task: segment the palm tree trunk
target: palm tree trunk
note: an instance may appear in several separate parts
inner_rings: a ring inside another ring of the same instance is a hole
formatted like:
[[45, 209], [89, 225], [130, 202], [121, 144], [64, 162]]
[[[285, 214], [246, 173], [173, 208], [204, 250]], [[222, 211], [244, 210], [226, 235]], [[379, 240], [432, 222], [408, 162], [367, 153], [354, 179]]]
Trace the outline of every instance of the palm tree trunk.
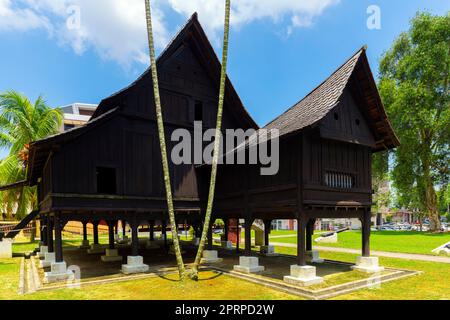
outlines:
[[159, 90], [159, 86], [157, 68], [155, 54], [153, 35], [151, 15], [151, 9], [150, 0], [145, 0], [147, 28], [151, 67], [154, 93], [157, 119], [158, 128], [160, 145], [166, 194], [168, 210], [172, 233], [173, 242], [180, 279], [183, 280], [185, 276], [185, 268], [180, 248], [176, 222], [175, 218], [172, 193], [171, 189], [170, 174], [168, 162], [163, 118]]
[[197, 281], [198, 277], [198, 268], [200, 264], [206, 241], [211, 218], [215, 192], [217, 169], [219, 157], [222, 123], [222, 118], [226, 83], [226, 79], [228, 55], [229, 34], [230, 18], [230, 6], [231, 8], [230, 0], [226, 0], [225, 11], [224, 41], [223, 48], [222, 67], [221, 72], [220, 87], [217, 122], [215, 135], [214, 152], [212, 166], [210, 184], [208, 201], [202, 234], [194, 264], [192, 269], [191, 278]]

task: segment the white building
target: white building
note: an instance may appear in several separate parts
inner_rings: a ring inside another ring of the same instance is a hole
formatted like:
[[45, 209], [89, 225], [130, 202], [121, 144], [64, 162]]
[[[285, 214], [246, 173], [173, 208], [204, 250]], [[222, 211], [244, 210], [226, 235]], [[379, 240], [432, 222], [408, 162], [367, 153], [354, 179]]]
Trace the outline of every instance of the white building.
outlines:
[[94, 113], [98, 105], [91, 104], [77, 103], [73, 104], [61, 107], [62, 112], [63, 110], [64, 118], [63, 125], [60, 129], [61, 133], [62, 132], [81, 126], [87, 123], [90, 119]]

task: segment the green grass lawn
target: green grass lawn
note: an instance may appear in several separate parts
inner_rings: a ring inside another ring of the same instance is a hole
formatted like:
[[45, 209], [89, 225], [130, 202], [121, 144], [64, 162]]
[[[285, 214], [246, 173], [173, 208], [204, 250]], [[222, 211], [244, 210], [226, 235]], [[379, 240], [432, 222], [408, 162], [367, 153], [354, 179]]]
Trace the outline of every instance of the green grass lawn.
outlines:
[[[360, 290], [341, 296], [333, 299], [376, 300], [393, 300], [397, 299], [404, 300], [438, 300], [442, 299], [446, 300], [450, 299], [450, 264], [407, 260], [379, 257], [381, 266], [424, 272], [418, 275], [381, 284], [381, 288], [377, 289], [366, 289]], [[357, 255], [341, 253], [335, 253], [322, 251], [320, 253], [321, 257], [326, 259], [350, 262], [355, 262]], [[296, 248], [276, 247], [276, 252], [294, 255]]]
[[[445, 243], [450, 241], [450, 233], [436, 234], [416, 232], [377, 231], [373, 231], [371, 234], [371, 249], [381, 251], [408, 253], [425, 254], [432, 254], [430, 251]], [[338, 234], [338, 243], [314, 243], [314, 245], [321, 246], [338, 247], [356, 249], [361, 249], [361, 231], [349, 231]], [[289, 243], [297, 243], [297, 237], [286, 237], [284, 238], [274, 238], [272, 242]], [[295, 234], [295, 231], [286, 231], [285, 235]], [[316, 233], [313, 238], [320, 237]], [[279, 235], [278, 232], [272, 235]]]
[[24, 295], [18, 295], [20, 258], [0, 260], [0, 300], [15, 300], [19, 299], [36, 300], [149, 300], [184, 300], [188, 299], [199, 300], [229, 300], [233, 299], [242, 300], [282, 300], [300, 299], [299, 297], [288, 294], [214, 272], [200, 272], [200, 281], [196, 282], [188, 280], [184, 284], [177, 281], [177, 275], [172, 275], [165, 277], [150, 278], [130, 281], [86, 286], [79, 289], [62, 289], [51, 291], [45, 291]]
[[[122, 282], [86, 286], [79, 289], [63, 289], [40, 292], [30, 295], [18, 295], [19, 270], [20, 258], [15, 258], [0, 260], [0, 300], [29, 299], [44, 300], [48, 299], [59, 300], [101, 300], [105, 299], [120, 300], [134, 299], [141, 300], [156, 300], [167, 299], [172, 300], [195, 299], [215, 299], [219, 300], [238, 299], [256, 300], [261, 299], [300, 299], [288, 294], [224, 275], [219, 275], [213, 272], [201, 272], [201, 281], [195, 282], [189, 280], [184, 283], [176, 281], [177, 276], [159, 277]], [[406, 300], [429, 300], [450, 299], [450, 264], [414, 261], [380, 257], [380, 262], [382, 266], [412, 270], [423, 272], [418, 275], [382, 284], [380, 288], [359, 290], [333, 299], [349, 299], [362, 300], [366, 299], [383, 300], [399, 299]], [[327, 259], [351, 262], [356, 261], [356, 255], [339, 253], [321, 252], [321, 256]], [[277, 252], [287, 254], [295, 254], [295, 248], [276, 247]]]

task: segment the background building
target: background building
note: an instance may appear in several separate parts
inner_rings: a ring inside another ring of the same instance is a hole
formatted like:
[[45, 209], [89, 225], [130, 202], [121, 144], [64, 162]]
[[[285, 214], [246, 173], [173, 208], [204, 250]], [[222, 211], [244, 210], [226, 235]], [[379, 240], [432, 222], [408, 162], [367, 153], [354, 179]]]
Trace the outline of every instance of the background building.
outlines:
[[87, 123], [90, 119], [94, 113], [98, 105], [90, 104], [78, 103], [74, 103], [69, 105], [61, 107], [62, 111], [63, 111], [64, 117], [63, 125], [60, 129], [61, 133], [62, 132], [81, 126]]

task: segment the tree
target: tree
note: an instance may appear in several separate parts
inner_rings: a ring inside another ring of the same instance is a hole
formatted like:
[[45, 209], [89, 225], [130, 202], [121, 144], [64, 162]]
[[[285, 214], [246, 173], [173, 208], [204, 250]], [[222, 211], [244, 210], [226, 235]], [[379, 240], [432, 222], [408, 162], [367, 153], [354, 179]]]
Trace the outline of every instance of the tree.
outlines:
[[181, 252], [174, 211], [172, 191], [171, 188], [170, 175], [165, 138], [165, 133], [159, 88], [159, 85], [154, 44], [152, 23], [151, 14], [151, 7], [150, 0], [145, 0], [146, 16], [148, 39], [153, 86], [158, 128], [160, 147], [162, 159], [163, 172], [165, 185], [167, 203], [172, 235], [173, 242], [180, 279], [184, 280], [186, 272]]
[[[26, 170], [28, 159], [29, 146], [31, 142], [42, 139], [50, 135], [57, 133], [62, 123], [62, 112], [58, 109], [53, 109], [48, 106], [41, 96], [33, 104], [28, 98], [21, 94], [14, 91], [9, 91], [0, 95], [0, 148], [9, 150], [9, 155], [4, 159], [0, 161], [0, 184], [3, 185], [11, 184], [26, 179]], [[37, 196], [35, 187], [23, 186], [16, 189], [1, 192], [0, 200], [2, 210], [10, 214], [13, 212], [16, 219], [20, 219], [24, 217], [33, 209], [37, 208]], [[34, 232], [31, 233], [33, 238]]]
[[389, 152], [380, 152], [373, 155], [372, 168], [372, 187], [375, 192], [373, 202], [374, 202], [373, 211], [374, 213], [379, 214], [387, 213], [391, 203], [391, 194], [389, 182], [390, 181], [389, 172]]
[[450, 14], [443, 16], [434, 16], [428, 13], [419, 13], [412, 19], [409, 31], [401, 34], [395, 41], [391, 49], [384, 54], [380, 63], [380, 93], [394, 127], [400, 138], [402, 144], [394, 153], [394, 167], [392, 173], [393, 181], [400, 198], [406, 199], [414, 193], [418, 194], [419, 200], [430, 219], [430, 231], [440, 231], [440, 223], [436, 188], [448, 180], [449, 174], [450, 153], [449, 144], [450, 132], [449, 127], [450, 119], [449, 96], [450, 42]]
[[210, 227], [215, 191], [218, 164], [220, 149], [220, 139], [222, 132], [222, 119], [224, 100], [225, 96], [226, 78], [228, 57], [228, 53], [230, 18], [230, 11], [231, 5], [230, 0], [226, 0], [225, 7], [225, 16], [224, 35], [223, 50], [219, 98], [216, 130], [215, 134], [214, 149], [211, 172], [210, 184], [208, 200], [204, 223], [204, 224], [197, 254], [192, 268], [191, 279], [198, 280], [198, 268], [200, 264], [206, 242], [208, 231]]

